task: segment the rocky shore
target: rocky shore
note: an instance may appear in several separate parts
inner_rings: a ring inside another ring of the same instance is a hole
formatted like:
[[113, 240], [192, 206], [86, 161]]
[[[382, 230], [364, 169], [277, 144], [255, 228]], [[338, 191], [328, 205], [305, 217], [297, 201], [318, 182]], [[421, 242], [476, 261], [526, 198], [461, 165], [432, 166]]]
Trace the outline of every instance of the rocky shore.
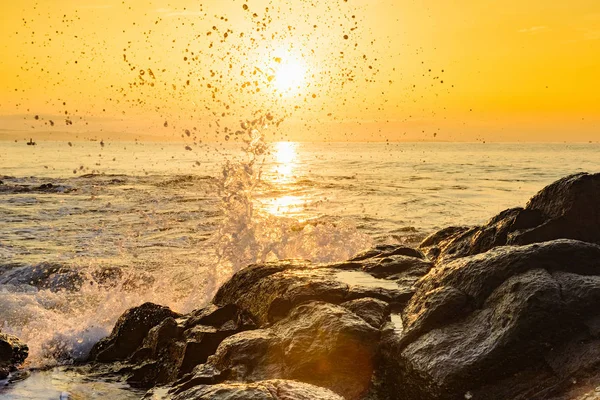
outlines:
[[[505, 210], [480, 227], [448, 227], [426, 238], [417, 249], [392, 245], [378, 246], [343, 263], [315, 264], [298, 259], [250, 266], [238, 272], [221, 287], [210, 304], [183, 316], [161, 305], [146, 303], [127, 311], [120, 318], [109, 336], [93, 346], [86, 366], [95, 373], [122, 377], [133, 386], [148, 389], [145, 399], [278, 399], [282, 400], [337, 399], [357, 400], [534, 399], [590, 399], [600, 397], [600, 174], [578, 174], [558, 180], [535, 195], [524, 208]], [[13, 369], [25, 360], [27, 349], [15, 338], [0, 334], [0, 373]]]

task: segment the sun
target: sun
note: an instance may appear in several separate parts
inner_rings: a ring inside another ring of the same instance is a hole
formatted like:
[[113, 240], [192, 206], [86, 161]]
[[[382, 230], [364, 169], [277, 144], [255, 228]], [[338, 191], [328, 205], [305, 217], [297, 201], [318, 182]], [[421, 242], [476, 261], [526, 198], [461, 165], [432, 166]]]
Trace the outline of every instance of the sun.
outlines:
[[274, 77], [273, 84], [275, 89], [282, 95], [288, 95], [297, 93], [304, 87], [306, 86], [306, 82], [307, 68], [301, 61], [292, 59], [287, 60], [283, 60], [276, 58], [276, 62], [273, 68], [274, 72]]

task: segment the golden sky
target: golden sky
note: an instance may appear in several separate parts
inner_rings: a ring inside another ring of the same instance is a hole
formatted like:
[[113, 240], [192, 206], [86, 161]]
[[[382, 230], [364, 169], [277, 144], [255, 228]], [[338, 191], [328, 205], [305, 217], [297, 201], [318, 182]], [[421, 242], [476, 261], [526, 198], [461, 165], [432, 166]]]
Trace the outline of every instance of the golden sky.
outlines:
[[48, 137], [58, 139], [85, 137], [178, 139], [183, 135], [201, 141], [223, 140], [235, 135], [240, 120], [268, 114], [282, 124], [269, 130], [273, 138], [307, 141], [322, 140], [557, 141], [600, 141], [600, 3], [596, 0], [549, 1], [413, 0], [376, 1], [228, 0], [150, 2], [138, 0], [23, 0], [2, 2], [0, 6], [0, 138]]

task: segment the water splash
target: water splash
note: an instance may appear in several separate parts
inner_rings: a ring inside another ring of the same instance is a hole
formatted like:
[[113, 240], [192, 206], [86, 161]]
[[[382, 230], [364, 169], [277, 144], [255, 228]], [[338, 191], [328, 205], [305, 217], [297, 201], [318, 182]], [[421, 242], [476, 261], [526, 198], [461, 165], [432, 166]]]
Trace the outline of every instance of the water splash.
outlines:
[[214, 239], [218, 258], [218, 270], [215, 274], [215, 281], [220, 285], [235, 272], [248, 265], [259, 262], [298, 258], [319, 262], [343, 261], [372, 245], [372, 239], [367, 235], [359, 232], [353, 224], [348, 221], [332, 221], [322, 218], [302, 222], [294, 218], [283, 216], [276, 216], [265, 211], [265, 207], [257, 207], [256, 192], [260, 190], [263, 183], [261, 179], [264, 156], [269, 148], [261, 131], [268, 128], [268, 122], [274, 118], [268, 114], [253, 121], [246, 121], [241, 124], [245, 137], [247, 161], [227, 161], [224, 167], [220, 190], [223, 206], [224, 219]]

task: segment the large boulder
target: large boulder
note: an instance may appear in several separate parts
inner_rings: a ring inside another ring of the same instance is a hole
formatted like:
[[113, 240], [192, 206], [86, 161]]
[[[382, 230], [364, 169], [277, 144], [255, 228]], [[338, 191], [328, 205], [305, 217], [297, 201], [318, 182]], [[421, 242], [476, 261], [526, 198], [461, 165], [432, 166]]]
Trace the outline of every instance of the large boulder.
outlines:
[[20, 365], [24, 362], [28, 355], [29, 350], [27, 345], [21, 342], [17, 337], [3, 333], [0, 333], [0, 379], [6, 378], [10, 372], [15, 370]]
[[597, 368], [599, 364], [600, 329], [595, 328], [600, 314], [600, 245], [562, 239], [520, 247], [498, 247], [484, 254], [462, 258], [439, 265], [418, 283], [416, 293], [402, 313], [404, 330], [401, 334], [387, 329], [382, 344], [383, 388], [391, 398], [420, 400], [470, 398], [503, 399], [509, 398], [541, 399], [590, 369]]
[[420, 248], [429, 258], [440, 261], [482, 253], [495, 247], [509, 244], [522, 245], [564, 238], [600, 244], [600, 174], [580, 173], [563, 178], [544, 188], [531, 199], [525, 208], [515, 208], [503, 211], [483, 226], [446, 228], [429, 236], [420, 244]]
[[376, 362], [376, 354], [380, 331], [346, 308], [336, 305], [323, 302], [308, 302], [293, 309], [288, 316], [269, 328], [239, 333], [224, 340], [213, 356], [209, 357], [207, 364], [199, 367], [179, 385], [186, 389], [198, 384], [223, 380], [249, 382], [272, 379], [292, 379], [312, 384], [330, 389], [347, 399], [359, 399], [368, 391]]
[[[238, 272], [220, 288], [212, 302], [219, 305], [235, 304], [251, 313], [261, 326], [266, 326], [282, 319], [295, 307], [307, 301], [321, 301], [336, 304], [367, 297], [375, 298], [401, 307], [412, 297], [414, 283], [431, 269], [432, 263], [423, 259], [399, 254], [385, 254], [381, 251], [374, 251], [362, 256], [360, 261], [333, 264], [313, 265], [305, 262], [291, 261], [253, 265]], [[390, 249], [386, 248], [387, 253], [395, 253]], [[403, 252], [407, 252], [404, 247], [399, 247]]]

